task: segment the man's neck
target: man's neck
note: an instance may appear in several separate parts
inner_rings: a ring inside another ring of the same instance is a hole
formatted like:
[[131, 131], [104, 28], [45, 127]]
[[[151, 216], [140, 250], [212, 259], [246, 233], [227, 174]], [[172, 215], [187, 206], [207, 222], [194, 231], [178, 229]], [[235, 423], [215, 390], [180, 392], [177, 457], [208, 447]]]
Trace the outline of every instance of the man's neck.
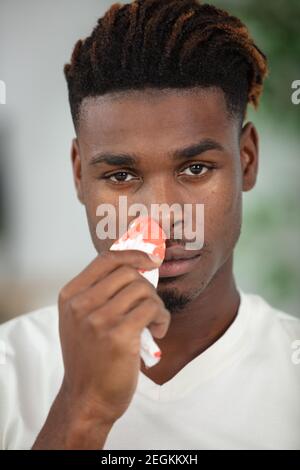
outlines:
[[186, 306], [184, 310], [172, 316], [171, 322], [166, 336], [162, 339], [155, 339], [162, 352], [162, 357], [159, 363], [154, 367], [147, 369], [141, 361], [141, 371], [154, 382], [161, 385], [173, 377], [188, 363], [208, 348], [222, 336], [234, 320], [237, 314], [240, 301], [239, 294], [236, 287], [232, 270], [233, 261], [232, 256], [220, 269], [206, 288], [204, 292]]

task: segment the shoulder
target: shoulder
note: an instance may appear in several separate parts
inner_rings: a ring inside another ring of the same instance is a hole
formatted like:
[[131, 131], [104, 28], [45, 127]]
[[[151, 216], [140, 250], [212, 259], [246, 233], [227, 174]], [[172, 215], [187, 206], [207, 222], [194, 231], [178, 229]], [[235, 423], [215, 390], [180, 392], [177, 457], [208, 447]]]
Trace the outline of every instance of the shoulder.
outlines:
[[300, 319], [294, 315], [285, 312], [275, 307], [264, 298], [258, 294], [248, 293], [240, 290], [241, 298], [241, 303], [247, 319], [247, 328], [248, 336], [253, 344], [257, 347], [261, 345], [269, 346], [278, 350], [283, 350], [290, 356], [292, 349], [296, 347], [296, 343], [300, 345]]
[[53, 322], [57, 320], [58, 313], [58, 309], [56, 304], [46, 306], [32, 310], [34, 311], [24, 313], [12, 319], [5, 322], [0, 325], [0, 335], [14, 328], [23, 327], [30, 324], [40, 325], [41, 326], [47, 321]]
[[58, 341], [58, 310], [57, 305], [53, 304], [21, 315], [0, 325], [0, 339], [7, 355], [8, 354], [13, 353], [14, 350], [28, 350], [29, 348], [38, 348], [40, 351], [51, 345], [52, 348]]
[[58, 310], [56, 305], [51, 305], [19, 316], [0, 325], [0, 387], [1, 391], [0, 410], [0, 449], [26, 449], [30, 448], [38, 431], [42, 426], [51, 405], [59, 389], [63, 375], [63, 364], [59, 338], [58, 321]]

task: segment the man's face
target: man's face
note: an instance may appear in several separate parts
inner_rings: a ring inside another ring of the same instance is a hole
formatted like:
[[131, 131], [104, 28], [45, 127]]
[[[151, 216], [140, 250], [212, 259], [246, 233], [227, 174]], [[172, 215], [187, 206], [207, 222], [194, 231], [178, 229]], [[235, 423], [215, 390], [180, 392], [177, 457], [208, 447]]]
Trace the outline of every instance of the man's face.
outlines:
[[[99, 204], [111, 204], [118, 210], [120, 196], [126, 196], [128, 208], [133, 203], [143, 203], [150, 210], [151, 204], [176, 204], [204, 205], [204, 244], [201, 255], [188, 271], [178, 276], [159, 278], [158, 292], [164, 300], [171, 296], [169, 307], [183, 306], [202, 292], [230, 257], [240, 234], [241, 220], [242, 192], [251, 189], [255, 183], [257, 168], [257, 134], [252, 124], [246, 125], [240, 138], [238, 120], [229, 117], [222, 90], [212, 89], [153, 91], [126, 92], [85, 99], [82, 104], [78, 129], [78, 139], [73, 141], [72, 158], [75, 182], [79, 199], [85, 206], [90, 230], [94, 245], [98, 253], [109, 249], [114, 240], [101, 240], [97, 237], [96, 228], [99, 218], [95, 213]], [[98, 161], [102, 155], [131, 156], [131, 161]], [[179, 151], [196, 145], [203, 144], [201, 148], [190, 150], [179, 157]], [[166, 246], [170, 246], [176, 241], [170, 236]], [[184, 247], [184, 240], [175, 240]]]

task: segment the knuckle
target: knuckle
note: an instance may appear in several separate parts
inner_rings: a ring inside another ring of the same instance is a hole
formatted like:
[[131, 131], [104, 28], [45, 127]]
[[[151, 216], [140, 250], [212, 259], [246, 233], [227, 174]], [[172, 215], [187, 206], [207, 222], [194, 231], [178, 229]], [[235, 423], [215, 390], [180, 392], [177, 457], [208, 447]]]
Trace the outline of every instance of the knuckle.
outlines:
[[66, 286], [60, 290], [58, 298], [58, 301], [60, 305], [65, 304], [68, 300], [69, 297], [68, 292], [68, 287]]
[[122, 266], [120, 269], [121, 273], [122, 278], [123, 277], [127, 280], [132, 281], [137, 280], [138, 276], [138, 272], [133, 268], [129, 266]]
[[90, 330], [95, 330], [97, 326], [97, 322], [98, 323], [93, 315], [91, 315], [86, 318], [85, 322], [87, 326]]
[[86, 319], [86, 323], [88, 328], [92, 331], [94, 332], [99, 330], [99, 327], [100, 323], [99, 318], [95, 315], [89, 315]]
[[153, 262], [150, 258], [148, 253], [140, 251], [139, 254], [140, 252], [141, 257], [141, 261], [147, 265], [149, 265], [149, 262], [151, 266], [153, 263]]
[[137, 265], [137, 264], [142, 263], [144, 264], [146, 259], [147, 260], [150, 261], [148, 255], [142, 251], [140, 250], [131, 250], [131, 254], [130, 254], [132, 262]]
[[159, 319], [166, 322], [170, 322], [171, 317], [170, 313], [165, 307], [162, 301], [156, 301], [158, 300], [154, 298], [152, 303], [150, 307], [149, 307], [155, 316], [161, 318]]
[[159, 294], [158, 296], [156, 292], [156, 296], [155, 294], [154, 299], [162, 310], [163, 309], [165, 308], [165, 305], [163, 301], [159, 296]]
[[136, 279], [138, 280], [134, 281], [133, 286], [139, 294], [140, 295], [142, 295], [146, 297], [153, 294], [153, 286], [148, 282], [142, 278], [143, 279]]
[[84, 310], [86, 306], [86, 301], [83, 299], [72, 299], [69, 304], [72, 314], [76, 317], [80, 315]]
[[148, 259], [148, 255], [143, 251], [139, 250], [135, 250], [135, 253], [134, 251], [137, 261], [142, 260]]

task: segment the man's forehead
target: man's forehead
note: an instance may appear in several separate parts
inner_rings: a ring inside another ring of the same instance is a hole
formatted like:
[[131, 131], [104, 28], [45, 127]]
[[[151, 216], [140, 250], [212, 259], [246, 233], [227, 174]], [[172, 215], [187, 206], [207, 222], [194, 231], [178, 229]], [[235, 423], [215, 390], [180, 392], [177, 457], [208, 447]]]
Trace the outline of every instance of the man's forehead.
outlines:
[[212, 128], [223, 127], [228, 123], [228, 115], [223, 92], [219, 89], [209, 88], [203, 89], [198, 87], [188, 89], [134, 90], [110, 93], [102, 96], [85, 98], [82, 103], [80, 113], [80, 119], [79, 134], [84, 134], [85, 139], [94, 140], [95, 136], [110, 140], [116, 136], [122, 139], [160, 135], [165, 132], [171, 134], [175, 132], [177, 136], [188, 134], [199, 133], [199, 131]]
[[100, 103], [111, 102], [109, 103], [125, 100], [140, 100], [144, 101], [151, 100], [153, 103], [167, 97], [200, 97], [204, 98], [205, 96], [209, 97], [213, 95], [223, 95], [223, 91], [218, 87], [209, 86], [207, 87], [193, 86], [195, 87], [177, 88], [173, 88], [167, 87], [163, 88], [147, 87], [139, 89], [138, 88], [128, 89], [110, 92], [97, 96], [92, 96], [84, 98], [82, 103], [84, 104], [89, 102]]

